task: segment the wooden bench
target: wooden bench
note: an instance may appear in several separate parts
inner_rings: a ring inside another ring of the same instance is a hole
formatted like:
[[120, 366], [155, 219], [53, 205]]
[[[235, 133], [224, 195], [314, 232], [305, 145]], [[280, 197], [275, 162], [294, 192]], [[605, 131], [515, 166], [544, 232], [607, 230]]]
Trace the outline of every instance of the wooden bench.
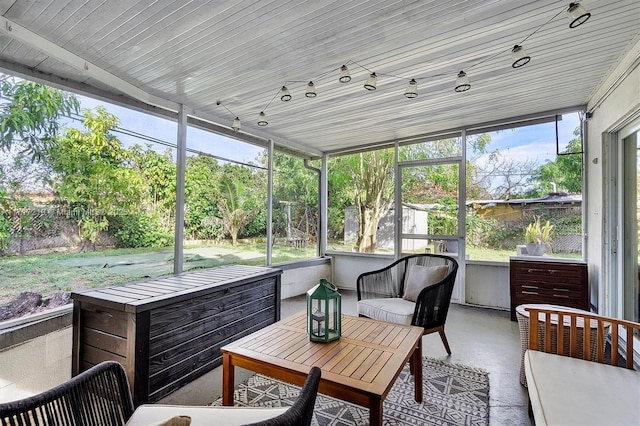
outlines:
[[[634, 353], [633, 346], [634, 334], [640, 331], [640, 323], [605, 317], [585, 312], [576, 312], [548, 309], [527, 308], [530, 318], [544, 318], [544, 321], [530, 321], [529, 348], [525, 354], [525, 369], [531, 406], [536, 425], [625, 425], [636, 424], [640, 418], [640, 372], [634, 370]], [[596, 329], [594, 346], [591, 333], [583, 333], [579, 348], [578, 333], [581, 323]], [[606, 358], [608, 337], [606, 333], [607, 328], [611, 329], [610, 340], [610, 359]], [[552, 330], [557, 327], [557, 337], [552, 345]], [[621, 353], [625, 354], [624, 365], [619, 367]], [[544, 345], [540, 344], [541, 333], [544, 338]], [[620, 337], [624, 337], [624, 344], [620, 345]], [[539, 332], [540, 327], [544, 327], [544, 333]], [[565, 343], [566, 335], [570, 341]], [[596, 352], [592, 354], [593, 346]]]
[[135, 406], [157, 401], [189, 382], [222, 364], [221, 347], [279, 320], [281, 297], [281, 269], [241, 265], [226, 265], [218, 267], [148, 280], [72, 293], [74, 304], [72, 366], [73, 376], [105, 360], [118, 361], [124, 366], [128, 376]]

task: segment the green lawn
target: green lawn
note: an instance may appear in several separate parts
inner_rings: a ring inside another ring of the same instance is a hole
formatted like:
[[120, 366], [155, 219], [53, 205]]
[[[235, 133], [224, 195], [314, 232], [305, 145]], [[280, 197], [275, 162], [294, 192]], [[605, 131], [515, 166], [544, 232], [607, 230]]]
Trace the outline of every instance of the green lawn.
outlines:
[[[28, 291], [37, 292], [46, 296], [58, 291], [70, 291], [111, 285], [170, 274], [173, 270], [173, 247], [164, 249], [113, 249], [82, 253], [15, 256], [0, 258], [0, 304], [10, 300], [22, 292]], [[242, 242], [234, 247], [229, 244], [203, 245], [185, 245], [183, 270], [211, 267], [231, 263], [262, 265], [266, 263], [266, 248], [263, 240], [254, 242]], [[273, 249], [273, 263], [316, 257], [315, 247], [294, 248], [275, 245]]]
[[[114, 249], [83, 253], [0, 257], [0, 304], [4, 303], [25, 291], [34, 291], [46, 296], [58, 291], [70, 291], [105, 286], [171, 274], [173, 270], [173, 248], [164, 249]], [[183, 270], [211, 267], [229, 263], [259, 265], [266, 264], [266, 249], [264, 240], [242, 241], [235, 247], [229, 244], [219, 243], [212, 245], [185, 245]], [[316, 251], [314, 246], [296, 248], [275, 243], [272, 251], [273, 263], [277, 263], [316, 257]], [[510, 256], [514, 256], [515, 252], [511, 250], [496, 250], [468, 248], [467, 253], [470, 260], [508, 261]], [[579, 254], [557, 254], [557, 256], [580, 258]]]

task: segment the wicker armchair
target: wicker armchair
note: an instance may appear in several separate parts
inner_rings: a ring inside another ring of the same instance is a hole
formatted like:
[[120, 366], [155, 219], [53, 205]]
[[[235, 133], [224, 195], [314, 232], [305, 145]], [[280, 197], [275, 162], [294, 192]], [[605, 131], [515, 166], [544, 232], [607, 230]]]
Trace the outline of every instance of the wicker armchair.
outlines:
[[186, 416], [190, 418], [193, 425], [215, 425], [272, 426], [309, 426], [312, 421], [313, 412], [321, 376], [321, 369], [317, 367], [312, 367], [296, 400], [291, 407], [265, 407], [189, 406], [184, 406], [153, 404], [146, 404], [138, 407], [129, 421], [128, 426], [147, 426], [161, 423], [177, 416]]
[[119, 363], [112, 361], [106, 361], [95, 366], [72, 378], [68, 381], [49, 390], [26, 399], [0, 404], [0, 424], [9, 426], [18, 425], [84, 426], [86, 425], [123, 426], [131, 416], [134, 410], [132, 399], [125, 371]]
[[[378, 320], [424, 327], [424, 334], [438, 332], [448, 354], [452, 355], [444, 330], [447, 315], [457, 272], [458, 264], [456, 260], [448, 256], [432, 254], [420, 254], [403, 257], [382, 269], [361, 274], [357, 280], [358, 314]], [[425, 287], [417, 292], [413, 287], [410, 292], [417, 294], [414, 302], [412, 297], [407, 300], [408, 281], [412, 282], [411, 286], [415, 287], [415, 278], [408, 278], [414, 265], [428, 268], [441, 267], [445, 276], [439, 276], [435, 283], [424, 282]]]
[[318, 367], [312, 367], [302, 388], [294, 404], [288, 408], [286, 412], [274, 418], [250, 424], [246, 426], [308, 426], [311, 424], [316, 398], [321, 376], [321, 369]]

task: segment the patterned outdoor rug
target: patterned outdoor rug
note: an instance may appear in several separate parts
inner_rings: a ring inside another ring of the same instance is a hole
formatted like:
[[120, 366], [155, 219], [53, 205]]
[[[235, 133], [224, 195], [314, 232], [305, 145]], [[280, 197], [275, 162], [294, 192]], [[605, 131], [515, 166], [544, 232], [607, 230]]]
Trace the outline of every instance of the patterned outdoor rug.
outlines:
[[[489, 384], [488, 373], [484, 370], [457, 364], [452, 364], [429, 358], [423, 358], [424, 384], [423, 403], [415, 403], [413, 379], [409, 372], [408, 366], [404, 369], [384, 402], [384, 425], [489, 425]], [[300, 388], [256, 373], [236, 388], [234, 395], [235, 406], [262, 406], [275, 407], [292, 405], [298, 394]], [[320, 426], [329, 425], [368, 425], [368, 409], [333, 398], [318, 394], [312, 425]], [[218, 399], [211, 405], [222, 405], [222, 400]]]

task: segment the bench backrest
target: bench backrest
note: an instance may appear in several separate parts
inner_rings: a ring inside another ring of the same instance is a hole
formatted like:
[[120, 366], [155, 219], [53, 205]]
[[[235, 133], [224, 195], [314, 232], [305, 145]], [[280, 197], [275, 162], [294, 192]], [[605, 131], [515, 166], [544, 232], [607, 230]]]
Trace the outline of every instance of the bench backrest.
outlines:
[[[529, 313], [529, 349], [562, 355], [577, 358], [579, 353], [583, 359], [618, 366], [620, 351], [624, 354], [626, 361], [624, 366], [629, 369], [634, 369], [634, 352], [633, 348], [634, 334], [640, 333], [640, 323], [606, 317], [585, 312], [578, 312], [549, 309], [530, 308], [526, 308]], [[610, 333], [611, 337], [611, 352], [609, 361], [605, 357], [606, 336]], [[623, 335], [625, 343], [621, 347], [620, 339]], [[585, 332], [588, 328], [592, 332]], [[538, 321], [532, 320], [538, 317]], [[592, 354], [593, 349], [596, 353]]]

